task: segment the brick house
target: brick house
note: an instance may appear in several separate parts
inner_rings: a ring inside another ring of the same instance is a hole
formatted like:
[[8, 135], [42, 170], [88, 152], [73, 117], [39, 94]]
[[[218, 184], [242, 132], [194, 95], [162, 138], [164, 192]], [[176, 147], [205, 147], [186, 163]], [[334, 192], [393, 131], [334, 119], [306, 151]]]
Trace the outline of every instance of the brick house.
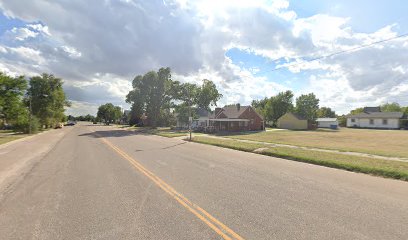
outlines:
[[209, 117], [209, 126], [213, 127], [215, 131], [258, 131], [264, 129], [263, 118], [250, 106], [240, 106], [240, 104], [236, 104], [238, 105], [227, 106], [223, 108], [216, 108], [214, 112]]

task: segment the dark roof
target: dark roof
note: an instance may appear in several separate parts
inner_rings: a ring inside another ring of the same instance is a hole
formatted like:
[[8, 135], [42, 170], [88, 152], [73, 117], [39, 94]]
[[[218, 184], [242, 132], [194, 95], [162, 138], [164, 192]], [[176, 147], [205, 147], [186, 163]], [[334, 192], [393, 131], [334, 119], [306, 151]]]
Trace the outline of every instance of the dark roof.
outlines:
[[366, 113], [381, 112], [381, 108], [379, 107], [364, 107], [363, 111]]
[[196, 114], [200, 117], [209, 117], [210, 114], [209, 113], [206, 109], [202, 108], [198, 108], [197, 110], [196, 108]]
[[404, 114], [401, 112], [373, 112], [367, 113], [363, 112], [365, 113], [361, 113], [353, 115], [349, 115], [346, 117], [351, 118], [398, 118], [398, 119], [402, 118]]
[[239, 116], [250, 106], [240, 106], [238, 109], [238, 106], [234, 105], [232, 106], [227, 106], [222, 109], [222, 111], [227, 117], [228, 118], [239, 118]]

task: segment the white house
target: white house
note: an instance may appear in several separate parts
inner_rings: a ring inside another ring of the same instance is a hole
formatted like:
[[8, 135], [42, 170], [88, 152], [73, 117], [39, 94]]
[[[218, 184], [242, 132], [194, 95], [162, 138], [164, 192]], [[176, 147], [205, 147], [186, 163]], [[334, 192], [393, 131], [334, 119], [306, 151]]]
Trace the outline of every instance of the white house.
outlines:
[[316, 121], [318, 125], [318, 128], [333, 128], [331, 127], [337, 128], [338, 126], [338, 122], [337, 118], [317, 118]]
[[[209, 124], [210, 112], [204, 109], [196, 109], [196, 113], [195, 114], [196, 118], [194, 118], [191, 125], [193, 129], [200, 127], [205, 127], [209, 126]], [[187, 129], [189, 127], [188, 122], [180, 122], [176, 115], [177, 121], [177, 122], [176, 126], [179, 128], [183, 128]]]
[[401, 119], [403, 119], [404, 115], [402, 112], [381, 112], [379, 108], [364, 108], [364, 112], [362, 113], [347, 116], [347, 127], [368, 128], [391, 129], [399, 129], [401, 126]]

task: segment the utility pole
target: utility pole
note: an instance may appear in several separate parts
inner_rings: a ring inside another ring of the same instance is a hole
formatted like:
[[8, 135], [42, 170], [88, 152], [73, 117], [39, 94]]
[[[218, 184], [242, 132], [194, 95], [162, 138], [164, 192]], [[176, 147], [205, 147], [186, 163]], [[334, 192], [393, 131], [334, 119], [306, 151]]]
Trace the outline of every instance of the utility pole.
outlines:
[[191, 105], [191, 97], [190, 88], [188, 88], [188, 94], [189, 98], [188, 96], [189, 106], [189, 141], [193, 140], [192, 139], [192, 120]]
[[32, 132], [32, 100], [31, 98], [33, 97], [29, 96], [29, 134], [33, 133]]

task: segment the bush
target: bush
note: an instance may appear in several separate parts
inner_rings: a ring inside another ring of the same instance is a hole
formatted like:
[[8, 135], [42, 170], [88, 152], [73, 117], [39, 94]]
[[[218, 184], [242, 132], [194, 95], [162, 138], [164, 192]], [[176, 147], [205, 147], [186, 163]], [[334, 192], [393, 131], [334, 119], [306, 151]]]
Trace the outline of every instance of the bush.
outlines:
[[[30, 130], [29, 119], [25, 119], [18, 122], [14, 125], [14, 131], [18, 132], [29, 133]], [[31, 133], [36, 133], [41, 129], [41, 125], [38, 118], [33, 116], [31, 120]]]

